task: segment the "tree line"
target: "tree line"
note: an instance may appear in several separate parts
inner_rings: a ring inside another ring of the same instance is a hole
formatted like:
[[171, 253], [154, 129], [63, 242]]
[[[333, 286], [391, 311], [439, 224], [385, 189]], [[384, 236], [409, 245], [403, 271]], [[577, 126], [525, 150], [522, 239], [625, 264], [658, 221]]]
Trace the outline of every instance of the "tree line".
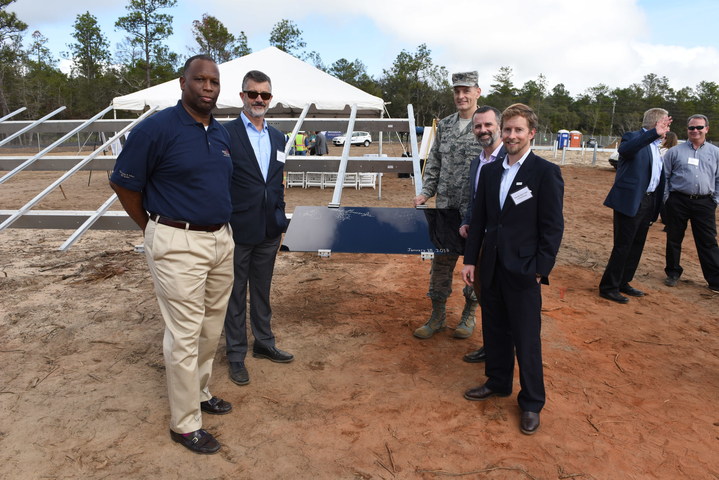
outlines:
[[[126, 13], [115, 21], [115, 28], [127, 34], [114, 53], [95, 16], [88, 12], [76, 15], [71, 39], [63, 56], [71, 62], [70, 73], [62, 72], [47, 45], [49, 40], [38, 31], [31, 32], [27, 46], [23, 43], [28, 26], [9, 9], [14, 0], [0, 0], [0, 115], [5, 115], [23, 106], [28, 109], [21, 114], [27, 119], [36, 119], [63, 105], [67, 107], [59, 118], [88, 118], [109, 105], [112, 99], [178, 77], [184, 61], [194, 54], [207, 53], [221, 63], [252, 53], [245, 33], [232, 34], [217, 17], [207, 14], [192, 22], [191, 28], [196, 45], [181, 53], [170, 51], [164, 42], [173, 32], [171, 12], [178, 0], [127, 0]], [[542, 74], [520, 86], [514, 86], [512, 68], [504, 66], [494, 75], [488, 89], [484, 84], [481, 102], [502, 109], [513, 103], [522, 102], [533, 107], [540, 117], [540, 133], [549, 134], [560, 129], [578, 130], [589, 136], [619, 136], [640, 126], [643, 112], [651, 107], [666, 108], [675, 119], [672, 128], [682, 139], [686, 136], [684, 120], [691, 114], [702, 113], [719, 122], [719, 85], [712, 81], [701, 81], [695, 86], [676, 90], [670, 87], [667, 77], [647, 73], [640, 83], [614, 88], [601, 83], [574, 96], [560, 83], [551, 88]], [[387, 114], [392, 117], [406, 117], [406, 104], [413, 104], [417, 125], [428, 125], [436, 118], [441, 118], [455, 111], [447, 68], [434, 63], [431, 51], [426, 44], [420, 44], [414, 52], [402, 50], [391, 65], [376, 78], [370, 75], [362, 60], [341, 58], [326, 65], [317, 51], [308, 49], [301, 30], [292, 20], [282, 19], [273, 26], [268, 39], [269, 44], [295, 56], [338, 78], [388, 102]], [[710, 132], [709, 139], [719, 138], [719, 127]]]

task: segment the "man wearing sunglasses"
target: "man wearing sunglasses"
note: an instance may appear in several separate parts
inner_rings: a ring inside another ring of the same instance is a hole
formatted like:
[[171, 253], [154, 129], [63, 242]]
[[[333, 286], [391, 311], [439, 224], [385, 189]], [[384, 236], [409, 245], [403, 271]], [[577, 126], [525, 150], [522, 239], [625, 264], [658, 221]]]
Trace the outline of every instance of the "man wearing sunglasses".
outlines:
[[250, 381], [245, 359], [248, 349], [248, 340], [246, 324], [248, 284], [250, 297], [250, 324], [254, 338], [252, 351], [254, 357], [268, 359], [274, 362], [287, 363], [294, 359], [292, 355], [277, 348], [271, 326], [270, 291], [276, 255], [279, 248], [281, 236], [287, 225], [285, 209], [283, 179], [285, 138], [283, 133], [267, 124], [265, 117], [272, 98], [271, 80], [265, 73], [254, 70], [244, 76], [240, 96], [243, 102], [243, 110], [240, 117], [226, 125], [230, 138], [230, 150], [234, 167], [231, 186], [232, 212], [230, 221], [235, 242], [234, 283], [225, 321], [226, 348], [231, 380], [238, 385], [246, 385]]
[[672, 120], [667, 111], [660, 108], [653, 108], [645, 111], [641, 130], [625, 133], [618, 148], [619, 160], [614, 183], [603, 205], [613, 209], [614, 245], [599, 286], [600, 297], [622, 304], [628, 303], [629, 299], [620, 293], [640, 298], [646, 294], [628, 284], [633, 278], [641, 257], [649, 227], [658, 217], [664, 190], [665, 180], [662, 170], [662, 161], [659, 151], [659, 143], [669, 129]]
[[717, 244], [716, 218], [715, 214], [716, 206], [719, 202], [719, 148], [705, 141], [709, 128], [708, 118], [700, 114], [689, 116], [687, 129], [688, 141], [672, 148], [664, 155], [664, 167], [667, 186], [665, 209], [666, 214], [664, 218], [667, 232], [666, 249], [665, 284], [673, 288], [684, 270], [680, 264], [681, 247], [688, 221], [691, 221], [692, 231], [703, 275], [711, 291], [719, 294], [719, 248]]

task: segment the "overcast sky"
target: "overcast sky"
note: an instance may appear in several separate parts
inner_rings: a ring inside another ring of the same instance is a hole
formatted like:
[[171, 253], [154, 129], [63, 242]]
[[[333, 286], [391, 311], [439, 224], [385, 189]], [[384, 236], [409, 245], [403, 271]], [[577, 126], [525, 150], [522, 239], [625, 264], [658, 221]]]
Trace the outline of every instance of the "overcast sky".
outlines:
[[[232, 33], [245, 32], [253, 52], [267, 47], [272, 26], [284, 18], [293, 20], [302, 31], [308, 50], [317, 51], [327, 66], [340, 58], [359, 59], [367, 66], [370, 75], [379, 78], [403, 49], [413, 53], [422, 42], [431, 50], [434, 63], [453, 71], [479, 70], [480, 86], [488, 93], [493, 77], [503, 65], [512, 67], [515, 87], [544, 73], [549, 89], [562, 82], [575, 96], [600, 83], [613, 87], [626, 87], [650, 73], [667, 76], [673, 88], [693, 87], [702, 80], [719, 82], [719, 37], [716, 25], [719, 14], [719, 0], [700, 0], [681, 2], [674, 0], [515, 0], [510, 2], [503, 0], [352, 0], [266, 0], [262, 2], [239, 0], [179, 0], [177, 6], [163, 11], [173, 16], [174, 35], [167, 41], [171, 50], [185, 56], [189, 47], [196, 48], [191, 32], [193, 20], [199, 20], [204, 13], [218, 17]], [[73, 0], [69, 2], [41, 0], [18, 0], [7, 8], [29, 25], [25, 45], [30, 44], [30, 34], [37, 29], [50, 41], [49, 46], [57, 58], [72, 40], [72, 26], [77, 16], [88, 11], [97, 18], [113, 52], [124, 36], [123, 31], [115, 31], [114, 22], [126, 13], [124, 0]]]

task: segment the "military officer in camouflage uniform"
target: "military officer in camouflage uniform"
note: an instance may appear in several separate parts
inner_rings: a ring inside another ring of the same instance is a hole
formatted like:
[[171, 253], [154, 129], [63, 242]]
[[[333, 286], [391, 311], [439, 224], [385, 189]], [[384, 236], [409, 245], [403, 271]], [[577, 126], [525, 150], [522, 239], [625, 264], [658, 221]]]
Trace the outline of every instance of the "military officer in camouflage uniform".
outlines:
[[[426, 163], [421, 193], [414, 198], [414, 206], [422, 205], [430, 198], [436, 195], [436, 207], [458, 209], [463, 218], [470, 202], [469, 182], [468, 178], [471, 161], [480, 154], [482, 147], [477, 141], [472, 130], [472, 116], [477, 108], [481, 90], [478, 85], [478, 75], [476, 71], [452, 74], [454, 100], [457, 112], [443, 119], [438, 123], [436, 137]], [[426, 323], [414, 331], [414, 336], [424, 339], [429, 338], [436, 332], [446, 328], [446, 302], [452, 291], [453, 272], [458, 259], [458, 255], [436, 255], [432, 261], [428, 296], [432, 302], [432, 312]], [[464, 286], [465, 305], [460, 321], [452, 335], [457, 338], [468, 338], [473, 333], [475, 325], [475, 314], [478, 304], [476, 295], [471, 287]]]

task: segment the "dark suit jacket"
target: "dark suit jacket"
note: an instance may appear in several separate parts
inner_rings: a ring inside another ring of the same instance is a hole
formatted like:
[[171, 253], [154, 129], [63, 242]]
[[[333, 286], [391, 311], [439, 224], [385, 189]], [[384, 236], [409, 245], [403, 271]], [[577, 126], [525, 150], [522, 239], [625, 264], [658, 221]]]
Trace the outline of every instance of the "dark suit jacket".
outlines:
[[[604, 205], [630, 217], [634, 217], [638, 212], [641, 201], [645, 194], [651, 179], [653, 156], [650, 144], [659, 137], [655, 128], [645, 131], [637, 131], [625, 133], [622, 137], [618, 150], [620, 156], [614, 183], [608, 195], [605, 200]], [[655, 212], [652, 217], [652, 221], [657, 219], [663, 196], [665, 181], [662, 168], [659, 183], [655, 191]]]
[[[536, 285], [536, 274], [542, 275], [542, 283], [548, 284], [548, 277], [554, 265], [563, 234], [563, 201], [564, 183], [558, 166], [530, 152], [517, 173], [503, 206], [500, 211], [499, 196], [500, 184], [503, 171], [502, 162], [496, 161], [483, 167], [475, 199], [469, 235], [465, 249], [464, 264], [478, 266], [481, 285], [483, 289], [492, 285], [496, 264], [500, 262], [509, 275], [512, 288], [523, 289]], [[510, 194], [526, 187], [530, 189], [532, 197], [516, 205]]]
[[[480, 163], [480, 155], [479, 155], [473, 159], [470, 166], [469, 180], [470, 188], [470, 202], [465, 215], [462, 221], [461, 225], [469, 225], [471, 220], [474, 201], [476, 190], [475, 180], [477, 171]], [[502, 162], [506, 152], [504, 145], [502, 145], [495, 159], [495, 162]]]
[[236, 244], [260, 244], [266, 238], [274, 238], [283, 233], [287, 225], [285, 210], [283, 178], [284, 163], [277, 160], [277, 151], [284, 151], [285, 143], [285, 136], [274, 127], [268, 126], [271, 146], [270, 162], [266, 182], [263, 177], [256, 157], [240, 117], [225, 125], [230, 137], [230, 151], [233, 164], [233, 171], [231, 189], [232, 213], [230, 222]]
[[316, 136], [315, 150], [316, 155], [327, 155], [328, 151], [327, 141], [325, 135], [322, 133], [318, 133]]

